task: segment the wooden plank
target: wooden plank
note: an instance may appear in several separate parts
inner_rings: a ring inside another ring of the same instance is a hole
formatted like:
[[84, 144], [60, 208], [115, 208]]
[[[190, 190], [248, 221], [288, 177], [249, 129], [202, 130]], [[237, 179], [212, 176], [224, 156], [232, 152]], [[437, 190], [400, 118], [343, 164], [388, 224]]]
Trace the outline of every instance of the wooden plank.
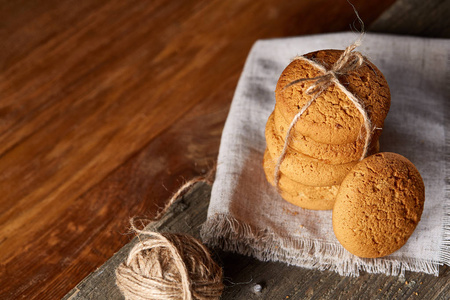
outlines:
[[[346, 30], [355, 18], [346, 1], [254, 1], [250, 0], [234, 1], [122, 1], [118, 0], [74, 1], [0, 0], [0, 196], [0, 299], [59, 299], [91, 272], [100, 266], [131, 239], [125, 234], [128, 218], [137, 214], [152, 216], [182, 181], [208, 169], [217, 156], [221, 132], [235, 87], [250, 47], [257, 39]], [[371, 22], [395, 0], [382, 0], [375, 2], [359, 0], [353, 2], [367, 23]]]
[[[440, 277], [420, 273], [406, 272], [406, 277], [398, 277], [364, 273], [358, 278], [340, 276], [336, 272], [327, 271], [309, 270], [275, 262], [262, 262], [250, 257], [214, 249], [215, 259], [224, 268], [224, 279], [225, 289], [221, 299], [392, 299], [447, 299], [450, 294], [450, 268], [446, 266], [441, 269]], [[206, 212], [210, 194], [210, 187], [205, 184], [198, 184], [194, 190], [174, 205], [164, 218], [151, 226], [153, 230], [167, 232], [188, 233], [198, 238], [200, 226], [206, 219]], [[124, 247], [101, 267], [86, 278], [63, 298], [68, 300], [91, 299], [123, 299], [115, 283], [114, 269], [124, 260], [132, 246], [137, 242], [136, 238]], [[261, 292], [255, 292], [255, 285], [261, 286]]]
[[369, 30], [374, 32], [391, 33], [407, 35], [412, 35], [428, 37], [450, 38], [450, 1], [444, 0], [423, 1], [419, 0], [398, 0], [374, 22], [370, 25]]

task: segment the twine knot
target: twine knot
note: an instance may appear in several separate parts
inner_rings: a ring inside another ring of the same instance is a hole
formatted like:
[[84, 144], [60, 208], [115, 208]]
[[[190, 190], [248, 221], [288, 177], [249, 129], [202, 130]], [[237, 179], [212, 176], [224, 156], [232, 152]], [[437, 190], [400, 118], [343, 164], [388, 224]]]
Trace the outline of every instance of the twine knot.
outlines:
[[322, 71], [323, 75], [311, 78], [303, 78], [295, 80], [286, 85], [283, 90], [293, 85], [306, 81], [314, 81], [309, 88], [305, 91], [309, 95], [314, 95], [318, 93], [322, 93], [324, 91], [336, 81], [338, 81], [339, 76], [347, 74], [359, 68], [364, 62], [364, 58], [360, 52], [353, 52], [353, 50], [360, 45], [360, 41], [356, 41], [356, 42], [347, 47], [338, 59], [329, 70], [327, 70], [319, 64], [311, 60], [307, 59], [303, 56], [298, 56], [293, 59], [296, 60], [302, 60], [306, 61]]
[[317, 79], [306, 91], [310, 96], [322, 90], [322, 85], [324, 90], [325, 90], [332, 84], [334, 80], [338, 80], [338, 76], [345, 75], [355, 70], [361, 66], [364, 61], [364, 57], [358, 52], [352, 52], [357, 46], [357, 44], [353, 44], [348, 46], [340, 57], [333, 65], [331, 69], [325, 72], [325, 74], [315, 78]]
[[222, 269], [215, 263], [207, 249], [201, 242], [189, 235], [162, 233], [138, 230], [138, 232], [147, 236], [133, 247], [127, 259], [116, 269], [116, 283], [126, 299], [139, 299], [184, 300], [198, 299], [207, 300], [219, 298], [223, 290], [222, 275]]
[[360, 44], [359, 40], [353, 44], [347, 47], [340, 57], [332, 67], [331, 71], [336, 74], [346, 74], [359, 68], [364, 62], [364, 58], [360, 52], [353, 52], [353, 50], [357, 48]]

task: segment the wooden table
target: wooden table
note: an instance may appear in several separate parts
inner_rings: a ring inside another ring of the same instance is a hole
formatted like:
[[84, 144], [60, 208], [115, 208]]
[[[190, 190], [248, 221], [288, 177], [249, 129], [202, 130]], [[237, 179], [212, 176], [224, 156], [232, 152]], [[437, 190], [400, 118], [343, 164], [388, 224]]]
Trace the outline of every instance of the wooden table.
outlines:
[[[183, 181], [209, 170], [216, 158], [222, 130], [237, 81], [250, 48], [257, 39], [348, 30], [356, 17], [345, 0], [265, 1], [55, 1], [4, 1], [0, 2], [0, 259], [0, 299], [60, 299], [89, 274], [98, 268], [134, 237], [128, 231], [128, 219], [132, 216], [153, 216]], [[363, 20], [376, 31], [449, 37], [448, 6], [444, 1], [419, 2], [399, 0], [389, 9], [394, 0], [366, 1], [353, 1]], [[307, 288], [294, 281], [296, 292], [281, 290], [275, 295], [328, 298], [340, 291], [343, 298], [364, 294], [364, 279], [380, 283], [378, 295], [414, 296], [410, 282], [364, 277], [353, 281], [330, 272], [295, 270], [323, 281]], [[239, 265], [241, 272], [232, 277], [235, 283], [243, 282], [245, 275], [265, 267], [259, 262], [223, 253], [224, 264]], [[447, 267], [439, 279], [422, 281], [430, 296], [443, 297], [449, 292]], [[202, 208], [207, 198], [208, 188], [202, 184], [189, 198]], [[224, 297], [246, 296], [245, 289], [230, 289], [225, 291]], [[418, 29], [404, 26], [422, 18]], [[237, 271], [225, 270], [228, 277]], [[354, 287], [343, 293], [350, 282]], [[414, 286], [420, 287], [420, 281], [415, 281]]]

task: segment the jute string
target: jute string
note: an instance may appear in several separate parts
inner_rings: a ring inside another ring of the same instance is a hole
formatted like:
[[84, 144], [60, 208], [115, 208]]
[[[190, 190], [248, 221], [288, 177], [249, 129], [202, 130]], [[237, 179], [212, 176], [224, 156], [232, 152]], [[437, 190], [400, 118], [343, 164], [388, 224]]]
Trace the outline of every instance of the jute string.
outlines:
[[[134, 217], [130, 221], [132, 230], [139, 235], [139, 241], [131, 250], [126, 261], [119, 265], [116, 271], [116, 283], [126, 299], [186, 300], [197, 299], [202, 299], [206, 300], [219, 298], [223, 290], [222, 275], [222, 269], [215, 263], [206, 247], [199, 241], [190, 235], [182, 234], [160, 233], [145, 229], [141, 230], [136, 227]], [[187, 193], [198, 182], [210, 182], [212, 171], [206, 176], [197, 177], [187, 182], [173, 195], [164, 208], [152, 221], [159, 220], [168, 210], [175, 200]]]
[[286, 156], [292, 134], [293, 129], [304, 113], [315, 100], [333, 84], [346, 95], [356, 107], [363, 118], [365, 131], [364, 146], [360, 160], [366, 157], [372, 132], [372, 125], [369, 117], [360, 100], [339, 82], [338, 77], [349, 73], [359, 68], [364, 62], [364, 57], [358, 52], [352, 51], [360, 46], [363, 35], [360, 38], [346, 48], [339, 58], [333, 65], [330, 70], [326, 70], [326, 68], [318, 63], [303, 56], [297, 56], [293, 60], [300, 60], [308, 63], [320, 71], [323, 75], [311, 78], [303, 78], [295, 80], [286, 85], [283, 89], [304, 82], [313, 82], [306, 90], [306, 94], [311, 96], [310, 100], [305, 104], [293, 118], [287, 131], [283, 148], [281, 153], [277, 160], [274, 175], [275, 186], [278, 187], [280, 176], [280, 167]]

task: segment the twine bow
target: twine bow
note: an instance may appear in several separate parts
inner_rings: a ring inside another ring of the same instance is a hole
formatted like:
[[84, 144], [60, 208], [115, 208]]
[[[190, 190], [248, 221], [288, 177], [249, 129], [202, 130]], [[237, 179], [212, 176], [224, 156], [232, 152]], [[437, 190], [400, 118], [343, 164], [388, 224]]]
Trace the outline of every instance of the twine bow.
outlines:
[[279, 157], [275, 168], [274, 179], [275, 186], [278, 187], [280, 176], [280, 167], [287, 153], [292, 131], [302, 115], [317, 98], [333, 84], [337, 86], [353, 103], [363, 117], [365, 130], [366, 131], [364, 147], [360, 160], [362, 160], [367, 154], [369, 144], [372, 130], [371, 129], [372, 125], [368, 115], [361, 101], [339, 82], [338, 77], [349, 73], [357, 69], [363, 64], [364, 59], [360, 52], [352, 52], [361, 44], [361, 40], [359, 39], [352, 44], [349, 45], [333, 65], [330, 70], [326, 70], [323, 66], [314, 61], [301, 56], [294, 57], [294, 60], [303, 60], [322, 72], [323, 75], [311, 78], [303, 78], [295, 80], [286, 85], [283, 90], [293, 85], [303, 82], [314, 82], [306, 89], [306, 94], [311, 95], [311, 99], [305, 104], [295, 116], [291, 122], [286, 135], [283, 149]]

